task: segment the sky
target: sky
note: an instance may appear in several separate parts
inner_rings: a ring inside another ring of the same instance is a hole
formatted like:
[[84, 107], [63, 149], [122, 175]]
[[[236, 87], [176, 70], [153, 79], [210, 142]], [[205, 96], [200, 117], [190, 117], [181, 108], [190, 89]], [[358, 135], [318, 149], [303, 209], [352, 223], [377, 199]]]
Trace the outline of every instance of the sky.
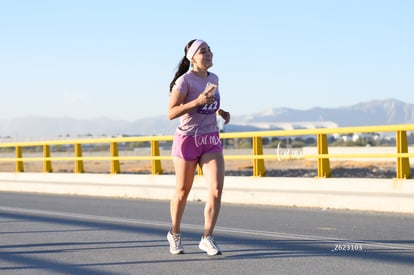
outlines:
[[214, 54], [214, 65], [210, 70], [218, 75], [222, 106], [234, 116], [251, 114], [282, 107], [304, 110], [316, 107], [336, 108], [373, 100], [395, 99], [414, 104], [414, 1], [408, 0], [311, 0], [257, 0], [253, 1], [213, 0], [206, 1], [122, 0], [0, 0], [0, 93], [1, 97], [0, 120], [30, 116], [65, 117], [88, 119], [104, 117], [132, 121], [138, 119], [166, 115], [169, 98], [169, 84], [184, 53], [184, 46], [189, 40], [197, 38], [206, 40]]

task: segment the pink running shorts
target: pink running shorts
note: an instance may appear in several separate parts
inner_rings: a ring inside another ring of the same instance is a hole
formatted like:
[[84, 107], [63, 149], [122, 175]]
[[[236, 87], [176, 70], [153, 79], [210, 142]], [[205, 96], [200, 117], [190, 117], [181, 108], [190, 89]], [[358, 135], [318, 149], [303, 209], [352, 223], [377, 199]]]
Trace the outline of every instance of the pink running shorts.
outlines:
[[222, 152], [223, 148], [218, 132], [205, 134], [192, 136], [193, 135], [183, 135], [176, 133], [175, 134], [172, 147], [172, 156], [178, 157], [187, 161], [198, 161], [203, 154], [208, 153], [218, 152]]

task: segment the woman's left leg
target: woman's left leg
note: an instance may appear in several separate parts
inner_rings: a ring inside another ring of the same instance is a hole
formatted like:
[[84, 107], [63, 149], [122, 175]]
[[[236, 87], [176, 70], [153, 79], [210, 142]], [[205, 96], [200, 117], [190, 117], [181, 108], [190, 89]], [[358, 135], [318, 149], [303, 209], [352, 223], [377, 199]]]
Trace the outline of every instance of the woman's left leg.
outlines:
[[221, 204], [221, 200], [224, 183], [224, 160], [222, 152], [215, 152], [213, 153], [208, 153], [202, 156], [200, 160], [200, 165], [207, 182], [208, 188], [208, 195], [204, 211], [204, 237], [212, 236], [219, 215]]

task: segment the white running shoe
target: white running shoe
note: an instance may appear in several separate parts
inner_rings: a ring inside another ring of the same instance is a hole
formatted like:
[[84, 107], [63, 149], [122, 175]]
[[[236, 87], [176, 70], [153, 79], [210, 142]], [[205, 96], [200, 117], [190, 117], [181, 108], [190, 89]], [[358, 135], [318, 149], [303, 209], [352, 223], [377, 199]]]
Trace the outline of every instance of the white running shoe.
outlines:
[[184, 253], [184, 249], [181, 240], [181, 235], [179, 234], [172, 234], [170, 230], [169, 231], [167, 235], [167, 240], [169, 241], [170, 247], [170, 253], [173, 254], [182, 254]]
[[204, 251], [210, 256], [217, 255], [221, 255], [221, 251], [219, 247], [212, 236], [207, 236], [209, 237], [202, 237], [199, 244], [199, 248]]

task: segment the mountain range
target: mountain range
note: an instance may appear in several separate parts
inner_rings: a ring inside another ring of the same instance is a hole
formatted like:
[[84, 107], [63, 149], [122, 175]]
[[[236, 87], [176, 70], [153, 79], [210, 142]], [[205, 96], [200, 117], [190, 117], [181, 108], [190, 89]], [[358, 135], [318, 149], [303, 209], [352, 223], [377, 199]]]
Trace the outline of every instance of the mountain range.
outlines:
[[[291, 129], [322, 128], [329, 128], [355, 126], [398, 124], [414, 123], [414, 105], [393, 99], [363, 102], [350, 106], [334, 108], [323, 108], [317, 107], [305, 110], [300, 110], [284, 107], [271, 109], [256, 113], [239, 116], [233, 116], [230, 123], [224, 127], [224, 132]], [[85, 120], [66, 117], [61, 118], [41, 117], [26, 117], [10, 119], [0, 119], [0, 140], [8, 139], [17, 140], [26, 140], [68, 138], [75, 138], [89, 136], [97, 137], [127, 135], [131, 136], [138, 135], [172, 135], [179, 120], [170, 121], [164, 116], [156, 116], [129, 121], [106, 118], [85, 119]]]

